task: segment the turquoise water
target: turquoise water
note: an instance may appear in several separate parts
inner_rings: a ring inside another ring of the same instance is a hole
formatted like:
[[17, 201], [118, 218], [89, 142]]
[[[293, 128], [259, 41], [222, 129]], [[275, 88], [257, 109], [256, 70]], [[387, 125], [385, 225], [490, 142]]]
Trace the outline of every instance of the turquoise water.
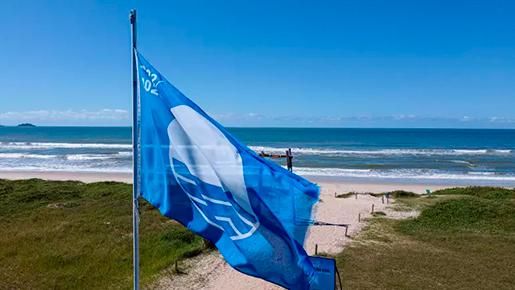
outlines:
[[[429, 129], [389, 129], [253, 128], [230, 128], [237, 137], [256, 151], [282, 153], [288, 148], [292, 148], [294, 155], [294, 171], [302, 175], [346, 179], [365, 179], [419, 182], [450, 182], [462, 184], [474, 184], [515, 185], [515, 130], [493, 130]], [[0, 170], [11, 170], [131, 172], [131, 129], [126, 127], [38, 127], [32, 128], [0, 127]]]

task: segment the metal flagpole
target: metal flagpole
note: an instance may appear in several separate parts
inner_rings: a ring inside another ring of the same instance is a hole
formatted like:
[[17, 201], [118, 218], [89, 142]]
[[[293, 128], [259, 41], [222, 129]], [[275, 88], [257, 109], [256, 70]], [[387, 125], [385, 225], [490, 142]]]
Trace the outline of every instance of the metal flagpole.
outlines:
[[136, 37], [136, 10], [132, 9], [129, 16], [131, 27], [131, 48], [132, 80], [132, 109], [133, 113], [132, 120], [132, 137], [133, 159], [133, 289], [138, 290], [139, 288], [139, 204], [138, 200], [139, 196], [139, 176], [138, 171], [139, 155], [138, 146], [139, 138], [138, 97], [136, 53], [135, 51], [137, 38]]

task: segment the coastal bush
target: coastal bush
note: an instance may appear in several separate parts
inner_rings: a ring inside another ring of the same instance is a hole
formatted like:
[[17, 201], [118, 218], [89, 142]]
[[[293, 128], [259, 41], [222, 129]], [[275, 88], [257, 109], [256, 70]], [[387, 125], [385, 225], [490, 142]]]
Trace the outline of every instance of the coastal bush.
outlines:
[[360, 195], [360, 193], [352, 192], [347, 192], [349, 193], [344, 193], [338, 194], [337, 193], [336, 198], [346, 198], [353, 197], [357, 194]]
[[471, 187], [438, 191], [433, 198], [407, 199], [401, 198], [397, 200], [414, 209], [423, 209], [418, 217], [405, 220], [396, 220], [383, 217], [372, 219], [367, 226], [344, 251], [337, 256], [337, 264], [340, 271], [345, 273], [344, 288], [349, 289], [512, 289], [515, 284], [515, 246], [515, 200], [510, 189], [486, 187]]
[[401, 190], [395, 190], [395, 191], [380, 193], [367, 193], [370, 195], [376, 197], [380, 197], [384, 196], [389, 195], [389, 197], [398, 198], [402, 198], [407, 197], [405, 198], [415, 197], [419, 197], [422, 195], [416, 194], [417, 193]]
[[17, 180], [13, 181], [3, 180], [0, 181], [0, 216], [15, 213], [19, 213], [26, 210], [31, 210], [38, 207], [47, 205], [50, 203], [63, 202], [69, 200], [80, 198], [83, 193], [83, 183], [74, 181], [48, 182], [38, 179], [29, 179], [27, 180]]
[[[64, 288], [83, 289], [131, 288], [132, 253], [132, 186], [128, 184], [114, 182], [84, 183], [72, 181], [46, 181], [35, 179], [14, 181], [0, 180], [0, 262], [0, 288], [15, 289], [23, 288], [30, 289]], [[165, 269], [179, 260], [199, 254], [205, 247], [202, 239], [179, 224], [162, 216], [146, 202], [141, 200], [141, 209], [140, 232], [141, 278], [144, 285], [148, 285]]]
[[420, 195], [413, 192], [410, 192], [401, 190], [397, 190], [395, 191], [381, 193], [363, 192], [365, 193], [351, 192], [338, 194], [337, 193], [336, 198], [346, 198], [353, 197], [356, 195], [369, 195], [375, 197], [380, 197], [384, 196], [388, 194], [389, 196], [394, 198], [415, 197], [420, 197]]
[[434, 191], [433, 194], [438, 195], [469, 195], [487, 199], [515, 199], [515, 189], [511, 189], [498, 187], [484, 187], [475, 186], [471, 187], [465, 187], [451, 188]]
[[417, 219], [405, 220], [399, 223], [399, 230], [405, 233], [424, 232], [432, 232], [436, 231], [443, 232], [456, 231], [467, 232], [515, 232], [515, 204], [511, 202], [506, 202], [481, 198], [474, 196], [469, 196], [458, 199], [454, 199], [438, 202], [424, 210]]
[[402, 190], [396, 190], [388, 193], [386, 193], [390, 195], [390, 197], [399, 198], [407, 198], [416, 197], [420, 197], [420, 195], [413, 192], [406, 191]]

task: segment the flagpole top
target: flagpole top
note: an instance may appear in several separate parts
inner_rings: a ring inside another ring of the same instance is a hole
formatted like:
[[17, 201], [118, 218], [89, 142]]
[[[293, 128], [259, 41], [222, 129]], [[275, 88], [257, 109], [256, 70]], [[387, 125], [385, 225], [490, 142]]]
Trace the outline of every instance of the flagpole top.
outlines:
[[129, 19], [131, 24], [134, 24], [136, 20], [136, 9], [132, 9], [130, 10]]

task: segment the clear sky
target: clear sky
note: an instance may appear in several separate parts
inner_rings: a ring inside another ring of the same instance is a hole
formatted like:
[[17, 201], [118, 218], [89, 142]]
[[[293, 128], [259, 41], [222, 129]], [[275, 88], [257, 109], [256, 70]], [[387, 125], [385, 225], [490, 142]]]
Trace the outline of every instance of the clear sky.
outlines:
[[139, 49], [169, 80], [213, 116], [227, 126], [405, 127], [466, 127], [515, 128], [515, 1], [213, 1], [7, 1], [0, 1], [0, 59], [3, 65], [0, 75], [0, 125], [27, 122], [46, 125], [130, 125], [130, 41], [128, 13], [132, 6], [138, 10]]

